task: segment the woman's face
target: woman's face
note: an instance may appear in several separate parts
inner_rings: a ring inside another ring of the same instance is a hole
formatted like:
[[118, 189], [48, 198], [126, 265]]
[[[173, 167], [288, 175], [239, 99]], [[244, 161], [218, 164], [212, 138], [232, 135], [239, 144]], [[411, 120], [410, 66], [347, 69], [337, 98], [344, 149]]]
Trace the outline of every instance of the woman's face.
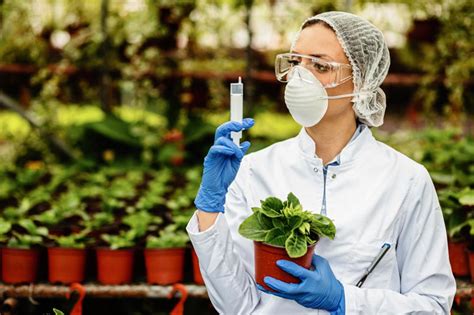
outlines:
[[[343, 50], [338, 40], [334, 31], [328, 27], [322, 24], [315, 24], [307, 27], [302, 30], [292, 52], [301, 54], [312, 55], [327, 61], [331, 61], [346, 64], [350, 64], [348, 59]], [[329, 105], [326, 113], [323, 119], [335, 118], [348, 111], [352, 111], [352, 104], [350, 101], [352, 97], [348, 97], [346, 98], [329, 100]], [[353, 93], [354, 87], [352, 80], [349, 80], [336, 87], [332, 88], [326, 88], [327, 94], [330, 96]], [[349, 74], [353, 74], [351, 70]]]

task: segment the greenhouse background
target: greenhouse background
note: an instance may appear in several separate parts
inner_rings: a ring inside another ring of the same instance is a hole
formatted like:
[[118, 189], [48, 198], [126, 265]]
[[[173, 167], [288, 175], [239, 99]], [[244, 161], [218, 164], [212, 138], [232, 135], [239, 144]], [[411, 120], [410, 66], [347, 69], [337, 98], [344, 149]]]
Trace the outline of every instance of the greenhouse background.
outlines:
[[[203, 159], [212, 143], [216, 127], [229, 119], [229, 84], [241, 77], [245, 85], [244, 115], [255, 119], [256, 124], [245, 137], [252, 142], [251, 152], [298, 134], [300, 128], [288, 113], [283, 99], [284, 85], [276, 80], [273, 69], [276, 54], [288, 51], [292, 39], [305, 18], [328, 10], [343, 10], [362, 16], [382, 30], [390, 49], [391, 67], [382, 87], [387, 95], [387, 109], [384, 126], [372, 130], [377, 138], [426, 166], [435, 184], [442, 207], [448, 234], [451, 264], [458, 281], [458, 290], [453, 308], [453, 314], [473, 313], [474, 249], [474, 82], [474, 3], [468, 0], [373, 1], [197, 0], [166, 1], [154, 0], [0, 0], [0, 213], [0, 240], [2, 248], [1, 301], [0, 312], [7, 314], [53, 314], [53, 307], [68, 312], [81, 303], [83, 314], [215, 314], [196, 267], [196, 260], [184, 229], [195, 209], [193, 203], [200, 181]], [[150, 279], [146, 249], [181, 247], [165, 265], [179, 266], [167, 279], [161, 273]], [[53, 273], [54, 249], [77, 248], [69, 266], [81, 261], [84, 270], [71, 276]], [[122, 250], [117, 264], [130, 270], [102, 269], [98, 261], [100, 249]], [[72, 287], [58, 282], [80, 282], [84, 286]], [[173, 288], [179, 293], [171, 294], [173, 283], [184, 283]], [[17, 254], [31, 248], [33, 254]], [[178, 301], [187, 294], [184, 304]]]

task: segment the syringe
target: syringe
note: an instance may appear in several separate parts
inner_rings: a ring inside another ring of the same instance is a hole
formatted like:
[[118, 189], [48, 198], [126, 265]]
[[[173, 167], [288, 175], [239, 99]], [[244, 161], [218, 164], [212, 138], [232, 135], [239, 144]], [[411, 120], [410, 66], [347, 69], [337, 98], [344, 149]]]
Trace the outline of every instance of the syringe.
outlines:
[[[230, 88], [230, 116], [231, 121], [236, 121], [242, 123], [243, 117], [243, 84], [240, 76], [238, 83], [231, 83]], [[231, 132], [231, 137], [234, 143], [238, 146], [240, 146], [240, 140], [242, 137], [242, 131], [238, 132]]]

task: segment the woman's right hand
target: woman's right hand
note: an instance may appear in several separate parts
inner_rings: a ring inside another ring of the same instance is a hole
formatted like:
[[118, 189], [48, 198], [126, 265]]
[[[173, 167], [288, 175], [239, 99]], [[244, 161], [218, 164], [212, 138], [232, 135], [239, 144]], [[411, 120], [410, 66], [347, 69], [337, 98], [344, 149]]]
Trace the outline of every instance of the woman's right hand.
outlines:
[[240, 147], [234, 144], [230, 136], [232, 131], [236, 132], [251, 128], [254, 124], [254, 120], [250, 118], [245, 118], [242, 123], [231, 121], [227, 122], [218, 127], [215, 134], [214, 144], [210, 149], [204, 160], [204, 169], [201, 184], [195, 202], [197, 209], [207, 212], [224, 212], [225, 196], [230, 185], [235, 178], [241, 162], [244, 155], [250, 146], [250, 141], [243, 142]]

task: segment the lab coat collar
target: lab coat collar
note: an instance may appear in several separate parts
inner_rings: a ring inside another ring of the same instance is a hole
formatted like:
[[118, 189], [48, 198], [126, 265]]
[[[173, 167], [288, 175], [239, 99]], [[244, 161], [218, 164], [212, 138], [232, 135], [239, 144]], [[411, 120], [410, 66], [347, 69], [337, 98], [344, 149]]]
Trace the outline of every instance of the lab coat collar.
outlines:
[[[342, 150], [339, 155], [339, 159], [340, 165], [347, 164], [351, 164], [355, 160], [361, 156], [363, 152], [363, 147], [368, 149], [367, 144], [375, 142], [375, 140], [369, 127], [364, 124], [362, 124], [357, 127], [361, 129], [360, 134], [354, 139], [347, 144]], [[322, 164], [322, 160], [316, 154], [316, 145], [303, 126], [297, 136], [297, 140], [300, 152], [305, 158], [316, 159]]]

